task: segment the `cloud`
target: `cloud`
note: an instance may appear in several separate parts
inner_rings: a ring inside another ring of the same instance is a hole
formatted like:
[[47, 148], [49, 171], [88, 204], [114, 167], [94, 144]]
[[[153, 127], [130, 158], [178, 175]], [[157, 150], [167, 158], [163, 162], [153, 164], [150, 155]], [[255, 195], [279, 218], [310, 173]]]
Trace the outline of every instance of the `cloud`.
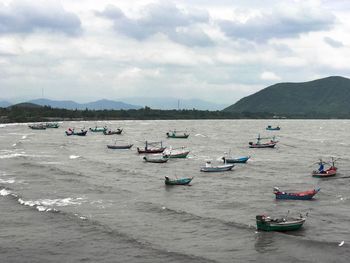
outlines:
[[209, 36], [202, 30], [199, 24], [209, 22], [209, 14], [205, 11], [198, 9], [185, 10], [178, 8], [175, 4], [168, 2], [159, 2], [161, 3], [150, 4], [142, 9], [142, 16], [139, 18], [130, 18], [125, 15], [122, 10], [115, 6], [111, 5], [107, 5], [103, 11], [94, 13], [98, 16], [110, 19], [113, 23], [114, 30], [121, 34], [140, 41], [147, 39], [159, 33], [167, 36], [171, 40], [177, 43], [188, 46], [208, 46], [213, 45], [213, 43]]
[[316, 31], [321, 31], [330, 29], [335, 24], [335, 16], [319, 7], [299, 4], [299, 5], [294, 4], [289, 6], [288, 5], [276, 7], [270, 11], [261, 11], [254, 15], [247, 16], [247, 20], [243, 22], [238, 20], [222, 20], [217, 22], [220, 28], [228, 37], [236, 39], [245, 39], [257, 42], [264, 42], [274, 38], [292, 38], [297, 37], [301, 34]]
[[73, 13], [65, 11], [59, 1], [27, 1], [15, 0], [8, 5], [0, 4], [0, 34], [25, 33], [30, 33], [37, 30], [51, 31], [63, 33], [69, 35], [75, 35], [81, 33], [81, 23], [78, 17]]
[[324, 39], [323, 39], [326, 43], [332, 47], [337, 48], [343, 47], [345, 45], [342, 42], [335, 40], [329, 37], [324, 37]]
[[281, 79], [280, 77], [273, 72], [267, 71], [266, 71], [264, 72], [260, 75], [260, 78], [263, 80], [268, 80], [277, 81]]

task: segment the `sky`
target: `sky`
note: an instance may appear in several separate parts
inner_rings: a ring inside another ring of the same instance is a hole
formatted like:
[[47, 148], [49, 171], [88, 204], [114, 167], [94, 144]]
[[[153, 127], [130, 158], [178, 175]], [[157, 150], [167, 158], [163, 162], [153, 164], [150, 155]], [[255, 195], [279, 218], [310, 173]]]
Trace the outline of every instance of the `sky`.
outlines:
[[302, 0], [215, 0], [142, 1], [84, 0], [34, 0], [0, 0], [0, 100], [33, 99], [43, 97], [52, 99], [85, 102], [104, 98], [115, 100], [128, 97], [174, 97], [180, 99], [195, 98], [222, 104], [231, 104], [242, 98], [270, 85], [280, 82], [302, 82], [333, 75], [350, 77], [350, 1]]

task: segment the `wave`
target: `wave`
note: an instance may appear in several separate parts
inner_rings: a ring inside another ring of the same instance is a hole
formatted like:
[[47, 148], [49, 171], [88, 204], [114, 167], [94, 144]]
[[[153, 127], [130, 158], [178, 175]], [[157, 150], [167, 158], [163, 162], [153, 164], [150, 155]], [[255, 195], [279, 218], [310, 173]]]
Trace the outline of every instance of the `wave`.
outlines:
[[4, 188], [0, 190], [0, 195], [4, 196], [8, 196], [17, 201], [18, 204], [34, 209], [39, 212], [50, 212], [62, 217], [64, 220], [76, 222], [81, 227], [86, 228], [86, 227], [90, 228], [89, 232], [94, 231], [98, 234], [102, 234], [113, 239], [121, 240], [123, 242], [129, 243], [137, 247], [163, 255], [167, 258], [170, 257], [177, 259], [183, 262], [188, 262], [192, 261], [201, 262], [217, 262], [203, 257], [172, 251], [167, 248], [163, 248], [155, 247], [155, 245], [147, 241], [136, 238], [124, 232], [111, 227], [99, 221], [77, 213], [66, 212], [52, 207], [46, 207], [50, 204], [65, 204], [74, 202], [80, 198], [51, 199], [45, 199], [34, 201], [26, 201], [21, 197], [10, 190], [11, 189]]
[[74, 155], [70, 155], [69, 158], [72, 159], [76, 159], [81, 157], [82, 156]]
[[5, 180], [0, 178], [0, 183], [12, 184], [15, 183], [15, 179], [11, 178], [12, 179]]

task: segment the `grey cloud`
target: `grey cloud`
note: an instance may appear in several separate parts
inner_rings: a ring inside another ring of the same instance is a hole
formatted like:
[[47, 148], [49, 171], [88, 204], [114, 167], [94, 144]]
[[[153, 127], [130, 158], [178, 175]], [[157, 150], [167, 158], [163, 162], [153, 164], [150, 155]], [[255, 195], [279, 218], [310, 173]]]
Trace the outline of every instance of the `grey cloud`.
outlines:
[[8, 6], [0, 6], [0, 34], [13, 33], [29, 33], [38, 30], [42, 30], [60, 32], [69, 35], [75, 35], [81, 33], [81, 23], [78, 17], [73, 13], [65, 11], [62, 6], [58, 5], [44, 6], [33, 2], [34, 4], [24, 1], [14, 1]]
[[208, 35], [199, 28], [194, 26], [203, 23], [208, 23], [209, 19], [208, 13], [200, 10], [194, 9], [189, 12], [180, 9], [174, 4], [167, 2], [163, 2], [149, 5], [143, 10], [143, 16], [137, 19], [129, 18], [117, 7], [109, 5], [101, 12], [96, 12], [96, 15], [107, 18], [112, 20], [114, 24], [114, 29], [119, 33], [138, 40], [144, 40], [158, 33], [168, 36], [172, 41], [189, 46], [208, 46], [213, 44]]
[[309, 33], [307, 32], [326, 30], [332, 27], [335, 22], [335, 18], [332, 14], [326, 13], [315, 14], [304, 10], [298, 16], [294, 16], [284, 13], [274, 12], [269, 14], [265, 13], [260, 16], [253, 17], [249, 19], [244, 23], [226, 20], [222, 20], [218, 22], [219, 26], [224, 33], [229, 37], [237, 39], [245, 39], [258, 42], [261, 41], [266, 41], [273, 38], [285, 38], [296, 37], [303, 33]]
[[329, 45], [332, 47], [337, 48], [343, 47], [345, 45], [342, 42], [335, 40], [329, 37], [324, 37], [324, 41]]

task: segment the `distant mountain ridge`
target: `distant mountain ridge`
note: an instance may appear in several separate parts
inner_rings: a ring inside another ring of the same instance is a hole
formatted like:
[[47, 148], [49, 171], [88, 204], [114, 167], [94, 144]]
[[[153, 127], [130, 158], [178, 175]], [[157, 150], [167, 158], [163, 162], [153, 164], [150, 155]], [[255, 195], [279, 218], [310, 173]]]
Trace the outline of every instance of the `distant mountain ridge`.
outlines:
[[241, 99], [236, 103], [224, 109], [224, 111], [240, 113], [245, 112], [257, 113], [260, 112], [267, 112], [279, 115], [287, 114], [288, 115], [309, 115], [307, 114], [334, 116], [334, 117], [342, 115], [350, 114], [350, 79], [336, 76], [329, 77], [301, 83], [279, 83], [268, 87], [256, 93]]
[[45, 99], [35, 99], [27, 102], [43, 106], [51, 106], [52, 108], [75, 109], [83, 110], [87, 108], [87, 109], [94, 110], [112, 110], [112, 109], [116, 110], [125, 109], [123, 110], [134, 109], [138, 109], [142, 107], [140, 106], [125, 103], [120, 101], [116, 101], [108, 100], [104, 99], [93, 102], [87, 103], [79, 103], [72, 101], [60, 101]]

